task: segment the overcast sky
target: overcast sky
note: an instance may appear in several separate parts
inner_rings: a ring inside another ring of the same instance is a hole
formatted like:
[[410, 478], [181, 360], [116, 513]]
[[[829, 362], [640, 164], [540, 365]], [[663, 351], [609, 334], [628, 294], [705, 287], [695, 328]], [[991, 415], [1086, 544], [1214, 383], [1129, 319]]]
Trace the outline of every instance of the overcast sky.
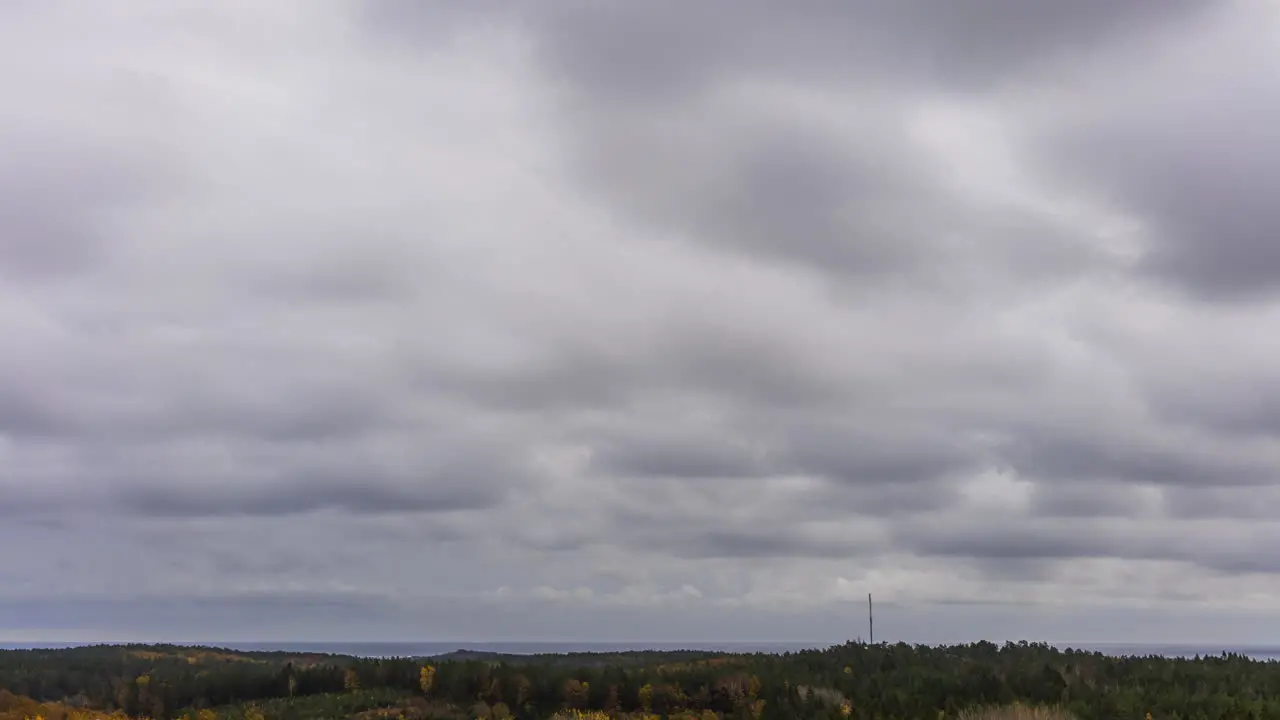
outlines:
[[0, 8], [0, 640], [839, 640], [865, 633], [865, 593], [877, 594], [879, 640], [970, 640], [1280, 642], [1280, 118], [1280, 7], [1267, 0], [894, 0], [547, 2], [18, 0]]

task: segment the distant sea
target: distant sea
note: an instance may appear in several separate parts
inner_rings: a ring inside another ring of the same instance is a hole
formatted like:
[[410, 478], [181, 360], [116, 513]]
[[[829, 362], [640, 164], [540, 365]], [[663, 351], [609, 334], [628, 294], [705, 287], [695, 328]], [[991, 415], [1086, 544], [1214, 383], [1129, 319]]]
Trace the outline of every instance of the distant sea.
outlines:
[[[522, 655], [592, 652], [657, 651], [693, 650], [704, 651], [778, 654], [825, 647], [821, 643], [749, 642], [632, 643], [529, 642], [210, 642], [178, 643], [207, 645], [246, 651], [278, 651], [304, 653], [324, 653], [363, 657], [428, 657], [463, 650]], [[1129, 643], [1089, 644], [1055, 643], [1058, 647], [1100, 652], [1117, 656], [1139, 656], [1190, 657], [1233, 653], [1267, 661], [1280, 661], [1280, 646], [1219, 646], [1204, 644], [1145, 644]], [[72, 647], [94, 643], [0, 643], [0, 649], [52, 649]]]

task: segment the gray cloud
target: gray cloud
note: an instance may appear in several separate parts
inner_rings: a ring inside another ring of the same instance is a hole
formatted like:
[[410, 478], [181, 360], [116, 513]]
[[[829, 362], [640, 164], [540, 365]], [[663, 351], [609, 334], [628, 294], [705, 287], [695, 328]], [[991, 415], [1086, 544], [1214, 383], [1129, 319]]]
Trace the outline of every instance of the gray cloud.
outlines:
[[[57, 279], [84, 272], [110, 259], [113, 248], [124, 240], [116, 234], [122, 214], [140, 206], [163, 202], [183, 182], [181, 152], [162, 135], [175, 129], [178, 120], [164, 84], [157, 85], [141, 73], [125, 71], [100, 73], [88, 71], [91, 59], [68, 58], [65, 66], [45, 76], [16, 69], [8, 77], [6, 110], [0, 117], [6, 160], [0, 172], [0, 276], [10, 283]], [[78, 133], [86, 113], [95, 116], [95, 132]], [[21, 33], [24, 18], [20, 13], [9, 33]], [[20, 53], [31, 38], [12, 45], [10, 52]], [[29, 8], [24, 14], [38, 22], [39, 12]], [[67, 71], [69, 66], [86, 72]]]
[[1280, 428], [1280, 409], [1270, 388], [1272, 380], [1264, 376], [1225, 378], [1211, 386], [1205, 382], [1185, 383], [1178, 387], [1167, 387], [1153, 392], [1158, 411], [1170, 420], [1193, 424], [1222, 434], [1245, 436], [1251, 435], [1274, 436]]
[[[962, 201], [937, 171], [939, 160], [911, 142], [912, 109], [893, 96], [871, 94], [864, 103], [852, 107], [824, 103], [817, 89], [800, 89], [792, 95], [765, 85], [745, 88], [724, 98], [712, 95], [682, 103], [635, 107], [592, 104], [571, 114], [582, 190], [660, 238], [707, 244], [771, 262], [793, 263], [802, 268], [834, 273], [865, 287], [908, 285], [916, 278], [963, 286], [1007, 273], [1053, 277], [1077, 273], [1097, 262], [1092, 252], [1049, 230], [1017, 208], [990, 209]], [[992, 246], [986, 266], [973, 266], [965, 248], [974, 242]], [[1041, 238], [1032, 246], [1024, 239], [1033, 226]], [[930, 277], [942, 267], [950, 268], [941, 278]]]
[[852, 558], [872, 549], [866, 545], [848, 542], [805, 537], [794, 533], [769, 532], [758, 529], [739, 531], [716, 531], [672, 544], [674, 553], [699, 558], [753, 558], [796, 557], [842, 559]]
[[902, 443], [899, 432], [887, 433], [882, 430], [862, 430], [841, 425], [828, 426], [802, 424], [787, 431], [789, 454], [802, 471], [835, 478], [852, 483], [877, 482], [891, 484], [934, 479], [947, 474], [978, 470], [982, 465], [982, 458], [976, 456], [973, 448], [965, 447], [962, 442], [932, 428], [921, 428], [911, 434], [915, 440], [906, 444]]
[[1164, 499], [1170, 513], [1175, 518], [1192, 520], [1205, 519], [1230, 520], [1265, 520], [1275, 517], [1276, 512], [1280, 511], [1280, 500], [1273, 488], [1248, 487], [1244, 488], [1210, 486], [1200, 487], [1172, 488], [1164, 490]]
[[1151, 489], [1135, 485], [1119, 485], [1103, 481], [1092, 482], [1040, 483], [1034, 486], [1030, 502], [1032, 513], [1038, 516], [1056, 518], [1089, 518], [1104, 517], [1137, 518], [1154, 513], [1164, 501], [1163, 491], [1156, 491], [1158, 497], [1153, 501]]
[[941, 433], [930, 439], [928, 429], [922, 429], [908, 445], [891, 433], [834, 422], [796, 421], [777, 428], [755, 426], [748, 420], [742, 426], [719, 428], [718, 432], [696, 436], [600, 438], [593, 461], [601, 471], [627, 475], [681, 477], [764, 477], [786, 475], [808, 475], [842, 481], [853, 485], [872, 484], [890, 485], [927, 481], [980, 468], [983, 458], [977, 456], [976, 448], [967, 448]]
[[[342, 484], [316, 482], [316, 474], [309, 474], [304, 479], [276, 487], [226, 492], [203, 488], [193, 491], [168, 488], [140, 488], [127, 491], [118, 499], [122, 508], [151, 515], [170, 516], [202, 516], [222, 514], [243, 514], [271, 516], [334, 508], [357, 513], [426, 512], [478, 509], [492, 506], [500, 500], [500, 494], [482, 485], [468, 487], [453, 477], [454, 487], [441, 487], [439, 478], [424, 476], [416, 487], [391, 486], [364, 473], [341, 477]], [[481, 475], [478, 483], [490, 483], [507, 479]]]
[[[1280, 86], [1264, 69], [1270, 61], [1272, 40], [1264, 29], [1265, 19], [1255, 22], [1244, 4], [1223, 6], [1202, 20], [1203, 32], [1189, 41], [1183, 33], [1167, 37], [1151, 53], [1117, 52], [1107, 60], [1114, 64], [1112, 78], [1102, 81], [1117, 100], [1062, 125], [1061, 134], [1052, 141], [1054, 163], [1143, 222], [1150, 246], [1139, 267], [1151, 275], [1205, 299], [1247, 300], [1275, 290], [1280, 256], [1269, 238], [1278, 218], [1271, 199], [1277, 186], [1273, 147], [1266, 130], [1280, 118]], [[1152, 82], [1155, 64], [1166, 66], [1161, 78]]]
[[646, 437], [627, 436], [599, 439], [593, 449], [592, 463], [603, 472], [629, 476], [650, 476], [688, 478], [729, 478], [755, 477], [768, 474], [768, 469], [759, 453], [748, 444], [719, 433], [704, 433], [700, 436], [677, 431], [671, 432], [660, 430], [652, 436]]
[[103, 260], [113, 238], [102, 229], [110, 224], [112, 210], [156, 196], [157, 173], [122, 156], [120, 150], [109, 151], [60, 145], [41, 137], [17, 139], [0, 174], [0, 269], [10, 282], [32, 279], [50, 279], [85, 270]]
[[1000, 455], [1017, 472], [1032, 478], [1051, 480], [1122, 480], [1145, 484], [1194, 486], [1199, 484], [1268, 485], [1274, 480], [1275, 449], [1268, 443], [1232, 443], [1233, 452], [1225, 452], [1223, 444], [1204, 437], [1188, 437], [1176, 430], [1125, 435], [1123, 429], [1101, 428], [1092, 431], [1082, 426], [1073, 428], [1041, 428], [1029, 423], [1011, 434]]
[[[311, 441], [255, 445], [240, 440], [229, 447], [218, 440], [180, 442], [163, 449], [90, 447], [74, 454], [51, 444], [20, 450], [0, 477], [15, 506], [46, 510], [84, 508], [105, 501], [121, 513], [160, 516], [213, 516], [231, 514], [274, 516], [334, 508], [356, 513], [442, 512], [488, 508], [499, 504], [512, 491], [530, 482], [538, 474], [528, 461], [500, 447], [487, 448], [456, 434], [445, 443], [408, 451], [405, 443], [382, 439], [377, 442], [350, 440], [322, 450]], [[57, 488], [73, 488], [91, 478], [84, 491], [59, 497]]]
[[[888, 4], [813, 2], [801, 14], [762, 3], [616, 7], [567, 2], [524, 11], [520, 16], [549, 72], [567, 84], [569, 98], [558, 118], [569, 127], [582, 188], [660, 236], [673, 236], [857, 275], [861, 283], [893, 281], [943, 265], [964, 273], [969, 254], [962, 246], [981, 241], [1001, 248], [985, 257], [988, 263], [1009, 264], [1012, 272], [1069, 273], [1091, 264], [1091, 255], [1009, 207], [993, 212], [959, 203], [948, 191], [936, 157], [912, 145], [913, 106], [901, 91], [937, 85], [968, 91], [1034, 75], [1035, 68], [1067, 61], [1076, 47], [1107, 47], [1132, 30], [1163, 26], [1207, 5], [1196, 0], [1161, 4], [1088, 2], [1052, 8], [989, 0], [940, 5], [918, 2]], [[434, 42], [441, 27], [466, 27], [493, 14], [458, 15], [396, 0], [374, 3], [366, 20], [375, 33]]]
[[[694, 8], [673, 1], [637, 7], [602, 6], [581, 2], [563, 2], [535, 10], [525, 20], [533, 25], [555, 60], [554, 70], [573, 75], [612, 100], [620, 93], [647, 96], [706, 91], [727, 76], [754, 75], [933, 83], [968, 88], [1033, 74], [1040, 64], [1059, 59], [1076, 49], [1124, 39], [1125, 35], [1208, 5], [1194, 0], [1155, 6], [1138, 2], [1084, 2], [1061, 7], [1029, 6], [1007, 0], [967, 0], [942, 6], [920, 1], [889, 4], [817, 0], [803, 4], [801, 12], [786, 12], [766, 2], [704, 4]], [[438, 27], [440, 11], [397, 0], [374, 3], [373, 23], [391, 29]]]
[[[1116, 550], [1118, 542], [1082, 524], [1076, 527], [1064, 527], [1060, 525], [1047, 525], [1038, 527], [997, 525], [957, 528], [935, 527], [912, 527], [903, 539], [917, 552], [946, 556], [973, 557], [991, 560], [1054, 560], [1085, 557], [1107, 557]], [[1144, 551], [1134, 553], [1130, 548], [1125, 554], [1141, 557]]]
[[[1046, 579], [1061, 571], [1064, 563], [1083, 559], [1132, 563], [1141, 560], [1195, 567], [1227, 577], [1253, 573], [1275, 573], [1277, 566], [1276, 554], [1266, 549], [1275, 531], [1261, 527], [1236, 527], [1228, 531], [1219, 529], [1211, 538], [1197, 534], [1205, 525], [1163, 523], [1158, 525], [1134, 522], [1132, 518], [1110, 518], [1100, 515], [1089, 518], [1018, 520], [997, 525], [944, 522], [932, 524], [913, 522], [900, 526], [896, 542], [911, 547], [915, 552], [949, 558], [971, 558], [978, 561], [975, 567], [992, 577]], [[1169, 590], [1183, 600], [1197, 597], [1195, 590]]]
[[[0, 367], [0, 547], [32, 546], [0, 570], [0, 634], [208, 639], [240, 634], [401, 638], [412, 632], [458, 637], [731, 637], [752, 626], [764, 637], [843, 637], [850, 605], [873, 591], [887, 604], [889, 637], [935, 640], [964, 636], [1190, 638], [1271, 609], [1280, 594], [1272, 526], [1280, 461], [1268, 392], [1278, 353], [1263, 330], [1276, 322], [1270, 195], [1273, 99], [1265, 10], [1243, 3], [812, 2], [800, 11], [759, 2], [686, 5], [336, 3], [285, 0], [268, 10], [234, 1], [195, 14], [141, 1], [112, 14], [59, 3], [27, 4], [0, 24], [0, 157]], [[1126, 607], [1166, 620], [1134, 622]]]

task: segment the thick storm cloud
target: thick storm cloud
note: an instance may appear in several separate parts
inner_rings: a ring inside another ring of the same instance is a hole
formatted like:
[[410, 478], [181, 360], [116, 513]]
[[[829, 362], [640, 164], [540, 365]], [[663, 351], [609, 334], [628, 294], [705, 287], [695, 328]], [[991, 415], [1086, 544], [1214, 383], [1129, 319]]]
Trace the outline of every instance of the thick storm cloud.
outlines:
[[960, 2], [630, 3], [226, 2], [202, 8], [133, 0], [110, 8], [64, 2], [10, 3], [0, 16], [0, 548], [0, 639], [514, 639], [839, 641], [856, 634], [867, 592], [886, 607], [876, 637], [928, 641], [968, 639], [1253, 641], [1280, 596], [1280, 456], [1276, 345], [1280, 166], [1277, 10], [1264, 2]]

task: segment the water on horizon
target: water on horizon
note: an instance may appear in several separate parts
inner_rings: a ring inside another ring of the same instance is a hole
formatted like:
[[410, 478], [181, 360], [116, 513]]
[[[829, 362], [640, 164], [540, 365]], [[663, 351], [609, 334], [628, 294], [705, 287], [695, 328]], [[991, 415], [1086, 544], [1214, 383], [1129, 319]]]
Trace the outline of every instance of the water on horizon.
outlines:
[[[388, 642], [257, 642], [210, 641], [206, 642], [178, 642], [172, 644], [209, 646], [249, 652], [257, 651], [335, 654], [362, 657], [427, 657], [463, 650], [519, 655], [581, 653], [603, 653], [637, 651], [676, 651], [683, 650], [748, 653], [782, 653], [826, 647], [818, 643], [738, 642], [700, 642], [680, 643], [512, 641], [480, 642], [456, 641]], [[0, 643], [0, 650], [43, 649], [60, 649], [99, 644], [94, 642], [32, 643]]]
[[[825, 643], [737, 642], [643, 643], [639, 642], [446, 642], [434, 641], [412, 642], [210, 642], [176, 644], [183, 645], [207, 645], [243, 651], [272, 651], [333, 654], [363, 657], [427, 657], [463, 650], [519, 655], [595, 652], [656, 651], [694, 650], [699, 651], [778, 654], [828, 647]], [[1238, 654], [1264, 661], [1280, 661], [1280, 646], [1257, 646], [1194, 644], [1094, 643], [1052, 643], [1057, 647], [1084, 650], [1118, 656], [1154, 656], [1175, 657], [1216, 656], [1225, 652]], [[0, 643], [0, 650], [57, 649], [97, 644], [90, 642], [76, 643]]]

